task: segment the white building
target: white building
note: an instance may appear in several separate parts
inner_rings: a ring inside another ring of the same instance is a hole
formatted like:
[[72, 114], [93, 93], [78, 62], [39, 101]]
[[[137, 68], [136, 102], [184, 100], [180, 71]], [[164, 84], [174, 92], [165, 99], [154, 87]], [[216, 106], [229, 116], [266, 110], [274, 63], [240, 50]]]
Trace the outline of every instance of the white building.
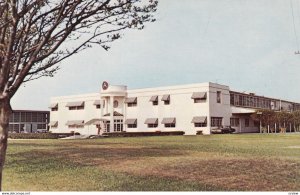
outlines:
[[228, 86], [208, 82], [204, 83], [174, 86], [128, 90], [126, 85], [110, 85], [104, 81], [100, 93], [86, 94], [71, 96], [55, 97], [51, 98], [51, 114], [50, 131], [57, 133], [61, 133], [78, 132], [82, 134], [98, 134], [102, 132], [112, 132], [116, 131], [137, 132], [174, 131], [184, 131], [186, 135], [194, 135], [198, 132], [205, 134], [210, 134], [212, 129], [222, 126], [231, 126], [236, 129], [236, 133], [251, 132], [259, 132], [259, 125], [251, 119], [250, 115], [260, 108], [279, 110], [294, 110], [300, 108], [300, 104], [256, 95], [252, 93], [249, 94], [231, 91]]

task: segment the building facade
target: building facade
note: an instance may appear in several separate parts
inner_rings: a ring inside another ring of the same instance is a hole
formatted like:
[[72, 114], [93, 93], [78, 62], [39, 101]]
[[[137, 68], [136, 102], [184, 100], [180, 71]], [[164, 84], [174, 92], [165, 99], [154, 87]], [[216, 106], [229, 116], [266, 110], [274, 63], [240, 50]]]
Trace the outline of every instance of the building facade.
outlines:
[[98, 134], [104, 132], [124, 131], [129, 132], [181, 131], [184, 131], [186, 135], [194, 135], [200, 132], [204, 134], [210, 134], [212, 129], [222, 126], [231, 126], [236, 129], [236, 133], [255, 132], [259, 132], [259, 124], [252, 120], [250, 115], [258, 109], [287, 110], [292, 111], [300, 108], [300, 104], [282, 100], [249, 94], [231, 91], [228, 86], [209, 82], [205, 83], [163, 87], [128, 90], [126, 85], [110, 85], [103, 81], [102, 88], [99, 93], [72, 96], [54, 97], [50, 99], [51, 103], [50, 107], [51, 111], [50, 131], [55, 133], [60, 132], [78, 132], [82, 134]]
[[19, 133], [23, 132], [32, 133], [39, 132], [43, 132], [48, 130], [48, 124], [50, 120], [50, 112], [48, 111], [44, 111], [24, 110], [13, 110], [13, 112], [10, 116], [9, 125], [9, 131], [12, 132]]

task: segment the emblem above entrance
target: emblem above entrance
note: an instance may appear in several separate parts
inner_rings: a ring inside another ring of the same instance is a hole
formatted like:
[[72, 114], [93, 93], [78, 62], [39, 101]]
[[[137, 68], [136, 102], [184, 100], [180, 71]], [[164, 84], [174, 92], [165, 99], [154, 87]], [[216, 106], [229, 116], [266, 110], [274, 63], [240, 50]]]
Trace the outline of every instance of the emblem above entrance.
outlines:
[[105, 90], [107, 89], [109, 85], [108, 82], [104, 81], [102, 84], [102, 89]]

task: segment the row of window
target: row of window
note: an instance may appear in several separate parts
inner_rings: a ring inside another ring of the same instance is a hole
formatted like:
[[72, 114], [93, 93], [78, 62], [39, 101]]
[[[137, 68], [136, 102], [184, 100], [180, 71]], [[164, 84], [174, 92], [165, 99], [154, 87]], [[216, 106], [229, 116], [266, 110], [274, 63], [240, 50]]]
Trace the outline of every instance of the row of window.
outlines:
[[[222, 117], [211, 117], [211, 126], [214, 127], [218, 127], [222, 126]], [[117, 131], [123, 131], [123, 120], [114, 120], [114, 129]], [[240, 124], [240, 119], [238, 118], [230, 118], [230, 125], [234, 127], [238, 127]], [[207, 127], [207, 123], [206, 120], [202, 122], [192, 122], [194, 123], [194, 127]], [[71, 124], [73, 125], [68, 125], [69, 128], [74, 128], [79, 129], [84, 128], [84, 124]], [[172, 122], [170, 123], [166, 123], [165, 122], [164, 127], [168, 128], [172, 128], [176, 127], [176, 122]], [[148, 123], [147, 126], [149, 128], [157, 128], [158, 126], [158, 118], [155, 123]], [[137, 128], [137, 122], [136, 118], [134, 123], [127, 124], [127, 128]], [[250, 120], [249, 118], [245, 118], [244, 123], [245, 127], [249, 127], [250, 125]], [[106, 128], [109, 133], [110, 127], [110, 121], [106, 121]], [[41, 129], [46, 128], [45, 124], [38, 124], [38, 129]], [[51, 125], [51, 128], [57, 128], [58, 124], [58, 122], [54, 123], [56, 124]], [[19, 127], [15, 126], [16, 129], [19, 129]], [[10, 130], [12, 127], [14, 126], [10, 126]]]
[[[239, 127], [240, 123], [240, 122], [239, 118], [230, 118], [230, 125], [234, 127]], [[250, 119], [249, 118], [245, 118], [244, 122], [244, 126], [247, 127], [251, 126], [250, 125]]]
[[10, 122], [47, 122], [48, 118], [48, 113], [30, 112], [15, 112], [10, 116], [9, 121]]
[[[214, 127], [218, 127], [222, 126], [222, 117], [211, 117], [211, 126]], [[200, 122], [195, 122], [191, 121], [194, 123], [194, 127], [207, 127], [207, 123], [206, 119]], [[170, 123], [164, 123], [164, 127], [169, 128], [176, 127], [176, 123], [174, 122]], [[158, 121], [157, 119], [156, 123], [148, 123], [147, 126], [149, 128], [157, 128], [158, 126]], [[137, 120], [135, 120], [135, 123], [133, 123], [127, 124], [127, 128], [137, 128]]]
[[[207, 97], [206, 92], [194, 92], [191, 97], [194, 101], [194, 103], [201, 103], [206, 102]], [[84, 109], [84, 102], [71, 102], [66, 105], [67, 108], [68, 106], [69, 110], [80, 110]], [[126, 98], [125, 103], [127, 103], [127, 106], [130, 107], [136, 107], [137, 105], [137, 97], [128, 97], [130, 98]], [[165, 95], [163, 95], [161, 101], [165, 102], [164, 103], [164, 105], [170, 105], [171, 100], [169, 94]], [[159, 104], [158, 95], [154, 96], [152, 96], [149, 101], [155, 106]], [[221, 91], [217, 91], [216, 101], [217, 103], [221, 103]], [[52, 112], [53, 111], [58, 111], [58, 104], [56, 103], [57, 104], [52, 104], [50, 107]], [[96, 109], [100, 109], [101, 107], [100, 101], [98, 100], [96, 100], [94, 104], [96, 107]], [[118, 107], [119, 103], [116, 99], [113, 103], [113, 107], [116, 108]], [[103, 107], [105, 106], [104, 104]]]
[[[19, 124], [9, 124], [9, 131], [12, 132], [17, 132], [19, 133], [24, 131], [31, 132], [35, 129], [35, 127], [34, 129], [32, 125], [28, 126], [27, 125], [27, 130], [25, 124], [23, 123]], [[47, 128], [47, 124], [36, 124], [36, 130], [46, 130]]]
[[[275, 100], [272, 100], [268, 98], [260, 97], [248, 94], [241, 94], [233, 92], [230, 92], [230, 104], [236, 106], [250, 107], [257, 108], [270, 109], [275, 110], [279, 110], [280, 108], [280, 102]], [[293, 105], [291, 104], [288, 109], [291, 110], [293, 109]]]

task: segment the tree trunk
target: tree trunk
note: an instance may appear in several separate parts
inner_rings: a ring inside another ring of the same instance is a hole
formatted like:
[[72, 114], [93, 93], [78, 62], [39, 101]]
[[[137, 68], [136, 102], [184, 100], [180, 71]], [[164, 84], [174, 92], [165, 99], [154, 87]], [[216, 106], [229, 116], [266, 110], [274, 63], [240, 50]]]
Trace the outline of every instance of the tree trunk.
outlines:
[[9, 118], [12, 111], [12, 110], [10, 106], [10, 100], [8, 99], [0, 99], [0, 191], [2, 191], [2, 176], [5, 159], [7, 146], [7, 142], [9, 125]]

